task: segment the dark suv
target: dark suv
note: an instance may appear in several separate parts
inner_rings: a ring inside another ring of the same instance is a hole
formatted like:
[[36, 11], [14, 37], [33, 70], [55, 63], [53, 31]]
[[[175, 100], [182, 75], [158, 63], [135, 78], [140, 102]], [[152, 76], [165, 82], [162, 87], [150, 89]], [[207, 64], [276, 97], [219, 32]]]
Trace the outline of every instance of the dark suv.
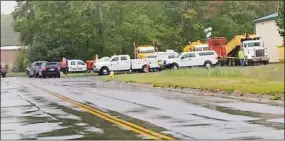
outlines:
[[1, 71], [1, 75], [3, 78], [6, 77], [7, 71], [7, 69], [3, 68], [2, 67], [0, 64]]
[[52, 76], [60, 78], [60, 63], [58, 62], [45, 62], [47, 63], [43, 63], [40, 68], [39, 75], [39, 77], [44, 78], [48, 77], [52, 77]]

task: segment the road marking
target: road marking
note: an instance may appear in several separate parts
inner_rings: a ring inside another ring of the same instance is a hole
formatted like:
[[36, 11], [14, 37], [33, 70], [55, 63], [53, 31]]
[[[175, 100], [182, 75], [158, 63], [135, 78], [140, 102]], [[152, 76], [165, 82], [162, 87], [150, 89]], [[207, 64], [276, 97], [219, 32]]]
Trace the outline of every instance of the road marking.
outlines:
[[155, 140], [177, 140], [173, 138], [165, 135], [145, 128], [140, 126], [133, 123], [128, 122], [110, 115], [92, 107], [86, 105], [73, 100], [69, 98], [56, 93], [51, 91], [44, 88], [39, 87], [32, 84], [31, 85], [56, 97], [66, 101], [69, 102], [85, 111], [90, 113], [105, 120], [118, 125], [125, 128], [130, 130], [134, 132], [145, 136]]

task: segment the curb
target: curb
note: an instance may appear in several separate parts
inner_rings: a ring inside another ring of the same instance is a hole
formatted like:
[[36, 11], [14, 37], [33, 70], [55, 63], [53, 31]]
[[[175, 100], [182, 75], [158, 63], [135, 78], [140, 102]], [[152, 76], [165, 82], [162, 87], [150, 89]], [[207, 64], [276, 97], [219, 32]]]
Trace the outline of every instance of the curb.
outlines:
[[[175, 92], [179, 92], [185, 94], [189, 94], [203, 96], [211, 96], [223, 98], [232, 99], [248, 102], [258, 103], [263, 104], [269, 104], [273, 106], [284, 106], [284, 98], [283, 96], [283, 100], [270, 100], [268, 95], [249, 94], [245, 94], [244, 96], [239, 96], [233, 92], [234, 93], [224, 93], [226, 94], [215, 92], [211, 92], [204, 90], [200, 90], [188, 88], [181, 89], [179, 88], [173, 88], [154, 87], [153, 84], [145, 84], [129, 82], [129, 83], [127, 82], [115, 80], [110, 80], [112, 81], [103, 81], [106, 82], [112, 82], [123, 83], [127, 85], [140, 87], [143, 88], [157, 89], [170, 91]], [[253, 96], [254, 97], [249, 97], [249, 96]]]

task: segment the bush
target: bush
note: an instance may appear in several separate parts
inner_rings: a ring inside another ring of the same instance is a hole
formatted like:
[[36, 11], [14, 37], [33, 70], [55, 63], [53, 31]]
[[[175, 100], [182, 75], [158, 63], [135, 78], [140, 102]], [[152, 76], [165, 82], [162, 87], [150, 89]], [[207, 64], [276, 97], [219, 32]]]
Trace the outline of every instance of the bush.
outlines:
[[22, 52], [19, 52], [16, 57], [15, 61], [13, 63], [13, 71], [17, 72], [21, 72], [25, 71], [26, 66], [28, 66], [29, 62], [28, 57], [27, 59], [27, 54]]

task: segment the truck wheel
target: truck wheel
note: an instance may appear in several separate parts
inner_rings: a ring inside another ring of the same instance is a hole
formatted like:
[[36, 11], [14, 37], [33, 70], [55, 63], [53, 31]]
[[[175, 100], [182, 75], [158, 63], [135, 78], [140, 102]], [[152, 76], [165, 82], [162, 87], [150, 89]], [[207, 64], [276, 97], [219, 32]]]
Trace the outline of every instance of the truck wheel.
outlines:
[[263, 64], [265, 65], [269, 64], [269, 61], [264, 61]]
[[109, 72], [108, 68], [104, 67], [100, 70], [100, 75], [108, 75], [109, 73]]
[[179, 67], [177, 64], [173, 64], [172, 67], [172, 69], [176, 70], [180, 68]]
[[142, 68], [142, 72], [146, 73], [150, 71], [150, 69], [148, 69], [148, 68], [145, 64]]
[[212, 63], [210, 61], [206, 61], [204, 64], [204, 66], [208, 69], [212, 67]]

